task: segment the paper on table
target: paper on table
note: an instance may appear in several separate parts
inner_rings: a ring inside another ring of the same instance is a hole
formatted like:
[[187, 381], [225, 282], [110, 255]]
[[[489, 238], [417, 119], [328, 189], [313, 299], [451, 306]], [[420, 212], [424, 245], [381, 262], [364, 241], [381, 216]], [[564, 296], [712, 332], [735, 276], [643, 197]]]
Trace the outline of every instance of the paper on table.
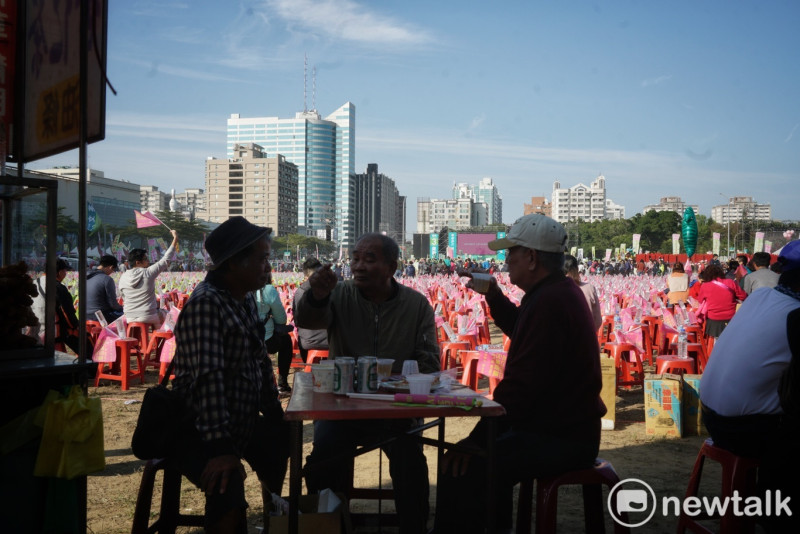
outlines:
[[398, 393], [394, 395], [394, 401], [406, 403], [439, 405], [479, 407], [482, 406], [482, 398], [478, 396], [454, 395], [420, 395], [412, 394]]
[[387, 401], [395, 401], [395, 394], [385, 394], [363, 393], [347, 393], [348, 397], [356, 399], [376, 400]]

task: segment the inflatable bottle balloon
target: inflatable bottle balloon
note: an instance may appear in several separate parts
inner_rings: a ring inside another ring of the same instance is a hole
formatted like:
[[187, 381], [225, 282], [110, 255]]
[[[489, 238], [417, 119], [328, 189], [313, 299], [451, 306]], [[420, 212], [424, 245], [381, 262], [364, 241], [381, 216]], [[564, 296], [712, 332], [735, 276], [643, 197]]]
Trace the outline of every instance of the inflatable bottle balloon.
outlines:
[[691, 258], [695, 251], [697, 240], [698, 231], [697, 224], [694, 212], [691, 207], [687, 207], [684, 212], [682, 222], [682, 236], [687, 255], [687, 258]]

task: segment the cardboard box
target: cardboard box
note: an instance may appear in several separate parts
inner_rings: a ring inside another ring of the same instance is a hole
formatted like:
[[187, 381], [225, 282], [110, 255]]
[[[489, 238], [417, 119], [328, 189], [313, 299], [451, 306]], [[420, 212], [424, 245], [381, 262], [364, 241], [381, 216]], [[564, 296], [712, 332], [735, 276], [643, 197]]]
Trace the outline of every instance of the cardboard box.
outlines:
[[683, 436], [707, 436], [708, 434], [702, 422], [702, 411], [699, 393], [701, 374], [683, 374], [683, 381], [682, 415], [684, 420], [683, 425]]
[[[303, 495], [299, 497], [299, 509], [301, 513], [299, 517], [299, 534], [317, 534], [321, 533], [332, 534], [352, 534], [352, 526], [349, 514], [349, 506], [345, 497], [341, 494], [337, 494], [342, 501], [342, 505], [335, 512], [318, 513], [317, 508], [319, 500], [318, 495]], [[270, 534], [288, 534], [289, 530], [288, 526], [289, 518], [285, 516], [270, 516]]]
[[680, 375], [666, 374], [646, 374], [645, 379], [645, 421], [646, 435], [658, 437], [682, 437], [683, 424], [682, 407], [682, 379]]
[[601, 420], [601, 428], [604, 430], [613, 430], [615, 426], [616, 400], [616, 382], [617, 376], [614, 358], [609, 358], [604, 354], [600, 354], [600, 364], [602, 380], [602, 387], [600, 396], [607, 409], [607, 413]]

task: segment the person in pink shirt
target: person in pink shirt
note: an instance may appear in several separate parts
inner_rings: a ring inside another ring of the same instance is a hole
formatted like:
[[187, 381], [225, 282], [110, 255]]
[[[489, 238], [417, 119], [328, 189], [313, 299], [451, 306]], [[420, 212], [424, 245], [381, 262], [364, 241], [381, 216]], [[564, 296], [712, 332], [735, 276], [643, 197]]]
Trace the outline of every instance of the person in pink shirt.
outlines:
[[698, 296], [701, 303], [706, 302], [706, 313], [705, 332], [706, 336], [719, 337], [735, 313], [738, 304], [748, 296], [735, 281], [725, 278], [725, 273], [720, 265], [709, 265], [700, 275], [702, 282]]

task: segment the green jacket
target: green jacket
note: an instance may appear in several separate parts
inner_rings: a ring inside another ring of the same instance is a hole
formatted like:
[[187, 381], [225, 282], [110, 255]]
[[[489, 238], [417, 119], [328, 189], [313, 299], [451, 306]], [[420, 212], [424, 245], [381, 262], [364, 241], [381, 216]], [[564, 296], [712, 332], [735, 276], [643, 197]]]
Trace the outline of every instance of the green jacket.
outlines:
[[421, 293], [392, 281], [395, 291], [392, 298], [378, 305], [364, 298], [351, 280], [338, 283], [328, 298], [322, 301], [315, 300], [312, 291], [307, 291], [297, 303], [294, 315], [295, 324], [299, 327], [313, 329], [326, 328], [328, 332], [329, 358], [340, 356], [371, 356], [394, 359], [393, 373], [401, 373], [403, 361], [413, 359], [418, 360], [421, 373], [432, 373], [440, 370], [440, 358], [433, 310], [428, 301]]

